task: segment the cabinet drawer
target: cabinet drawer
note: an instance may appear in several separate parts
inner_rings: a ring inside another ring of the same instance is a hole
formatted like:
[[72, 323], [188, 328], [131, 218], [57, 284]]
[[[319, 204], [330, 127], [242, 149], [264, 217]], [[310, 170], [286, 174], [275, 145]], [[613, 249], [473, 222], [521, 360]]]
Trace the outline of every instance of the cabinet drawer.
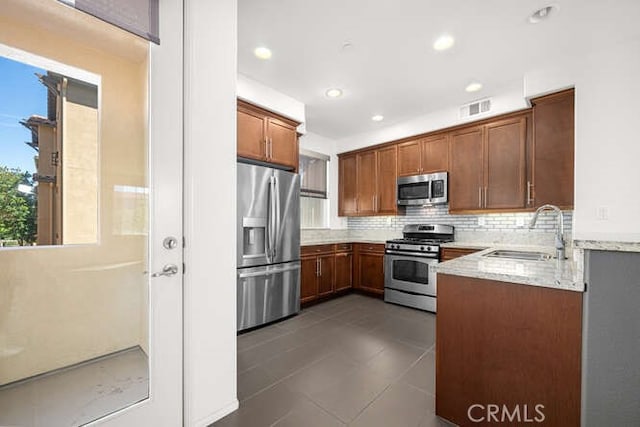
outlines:
[[441, 248], [441, 261], [446, 261], [450, 260], [467, 255], [483, 250], [484, 249], [470, 248]]
[[384, 253], [385, 245], [383, 244], [375, 244], [363, 243], [359, 243], [358, 245], [357, 243], [358, 250], [362, 252], [367, 252]]
[[301, 246], [301, 256], [308, 255], [313, 255], [323, 253], [330, 253], [334, 252], [334, 244], [326, 244], [324, 245], [317, 245], [305, 246]]
[[352, 251], [353, 249], [353, 245], [350, 243], [340, 243], [335, 245], [335, 251], [337, 252], [348, 251]]

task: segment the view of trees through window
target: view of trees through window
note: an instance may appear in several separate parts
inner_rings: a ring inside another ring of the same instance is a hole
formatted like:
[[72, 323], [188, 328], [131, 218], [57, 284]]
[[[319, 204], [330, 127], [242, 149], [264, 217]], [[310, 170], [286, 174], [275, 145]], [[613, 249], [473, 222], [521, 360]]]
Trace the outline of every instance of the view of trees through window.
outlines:
[[97, 242], [97, 165], [98, 93], [96, 85], [0, 56], [0, 247], [92, 243]]

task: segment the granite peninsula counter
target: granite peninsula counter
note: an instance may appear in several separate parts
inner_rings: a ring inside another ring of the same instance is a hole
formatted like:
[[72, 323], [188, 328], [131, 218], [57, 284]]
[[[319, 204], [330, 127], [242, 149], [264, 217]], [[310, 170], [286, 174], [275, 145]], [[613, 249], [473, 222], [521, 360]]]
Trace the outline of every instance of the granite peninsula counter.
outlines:
[[[494, 251], [501, 249], [543, 252], [553, 256], [554, 248], [536, 246], [492, 245], [475, 244], [472, 246], [488, 248], [478, 252], [438, 264], [435, 268], [438, 273], [518, 284], [579, 292], [585, 292], [583, 265], [583, 257], [580, 250], [574, 249], [574, 258], [561, 261], [555, 259], [543, 260], [525, 260], [506, 258], [490, 257], [484, 256]], [[461, 243], [460, 246], [469, 246]]]

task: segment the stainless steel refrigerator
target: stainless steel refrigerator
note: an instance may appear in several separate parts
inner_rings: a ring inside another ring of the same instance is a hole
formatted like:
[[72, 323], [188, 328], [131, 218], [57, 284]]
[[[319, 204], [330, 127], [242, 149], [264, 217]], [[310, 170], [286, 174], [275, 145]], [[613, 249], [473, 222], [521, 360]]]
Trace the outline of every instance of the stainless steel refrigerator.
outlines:
[[238, 331], [254, 327], [297, 313], [300, 309], [300, 203], [299, 176], [293, 173], [273, 168], [242, 163], [238, 163], [237, 174], [238, 191], [237, 196], [237, 327]]

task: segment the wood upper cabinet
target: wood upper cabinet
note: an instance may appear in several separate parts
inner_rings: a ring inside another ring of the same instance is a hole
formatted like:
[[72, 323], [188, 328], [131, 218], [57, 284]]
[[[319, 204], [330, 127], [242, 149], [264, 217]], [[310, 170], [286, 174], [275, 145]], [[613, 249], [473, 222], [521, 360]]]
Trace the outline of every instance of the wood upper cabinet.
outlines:
[[425, 137], [421, 141], [421, 153], [422, 173], [428, 173], [442, 171], [448, 171], [449, 167], [449, 135], [445, 133]]
[[397, 210], [396, 181], [397, 181], [397, 146], [392, 146], [387, 148], [376, 151], [377, 161], [377, 168], [376, 184], [377, 192], [375, 200], [375, 211], [377, 214], [390, 215], [395, 214]]
[[487, 124], [485, 128], [485, 151], [483, 209], [506, 209], [525, 208], [526, 161], [525, 157], [526, 139], [526, 117], [516, 117]]
[[338, 203], [340, 216], [366, 216], [395, 214], [397, 210], [396, 190], [397, 170], [397, 150], [395, 146], [374, 150], [369, 150], [347, 155], [341, 155], [339, 159], [339, 198]]
[[398, 152], [397, 154], [398, 176], [406, 176], [417, 175], [421, 173], [422, 164], [421, 163], [421, 144], [420, 140], [416, 140], [398, 144], [397, 147]]
[[574, 90], [572, 89], [532, 100], [533, 108], [533, 153], [530, 197], [534, 208], [546, 204], [553, 204], [563, 208], [573, 209], [574, 201]]
[[335, 255], [335, 292], [350, 288], [353, 286], [353, 252], [337, 252]]
[[374, 150], [357, 154], [357, 164], [356, 168], [357, 174], [357, 210], [360, 215], [372, 215], [376, 213], [375, 204], [375, 199], [377, 195], [376, 190], [377, 173], [376, 154]]
[[243, 101], [238, 101], [237, 120], [237, 156], [275, 164], [297, 171], [299, 155], [297, 129], [298, 123]]
[[429, 173], [439, 171], [447, 171], [449, 167], [449, 139], [447, 133], [441, 133], [416, 140], [397, 144], [398, 154], [398, 176], [408, 176]]
[[352, 216], [357, 215], [358, 211], [357, 206], [357, 198], [358, 194], [357, 183], [357, 156], [355, 154], [339, 158], [339, 190], [338, 207], [340, 216]]
[[267, 126], [267, 130], [269, 154], [268, 162], [290, 167], [297, 171], [299, 155], [298, 140], [296, 128], [280, 120], [268, 117], [266, 120]]
[[452, 133], [450, 148], [450, 165], [449, 184], [450, 212], [458, 212], [488, 210], [512, 210], [525, 209], [527, 120], [529, 114], [524, 114], [513, 117], [488, 123], [484, 125], [465, 128]]
[[477, 210], [482, 208], [482, 196], [484, 184], [483, 177], [484, 154], [483, 145], [484, 127], [476, 126], [455, 131], [451, 136], [450, 151], [449, 190], [449, 208], [450, 212], [470, 210]]

